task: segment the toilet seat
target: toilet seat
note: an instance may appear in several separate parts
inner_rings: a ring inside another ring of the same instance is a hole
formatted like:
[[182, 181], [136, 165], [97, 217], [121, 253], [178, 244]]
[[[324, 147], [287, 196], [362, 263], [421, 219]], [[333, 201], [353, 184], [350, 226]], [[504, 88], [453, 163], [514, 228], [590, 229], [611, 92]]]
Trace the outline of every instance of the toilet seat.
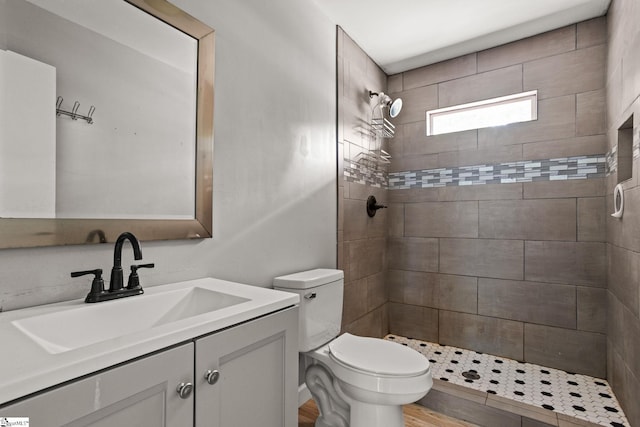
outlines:
[[[392, 342], [388, 342], [381, 339], [354, 336], [346, 333], [327, 344], [306, 354], [326, 366], [339, 381], [343, 389], [352, 388], [382, 396], [390, 402], [395, 401], [395, 397], [413, 395], [417, 396], [414, 401], [422, 397], [431, 387], [432, 383], [430, 366], [428, 360], [422, 355], [413, 350]], [[371, 358], [375, 354], [363, 352], [372, 349], [383, 349], [380, 354], [391, 355], [389, 359], [383, 358]], [[376, 373], [375, 370], [388, 373]]]
[[413, 350], [393, 342], [387, 341], [381, 339], [356, 336], [346, 333], [329, 343], [329, 355], [337, 363], [361, 373], [380, 376], [399, 377], [414, 377], [426, 373], [429, 369], [429, 363], [423, 355]]

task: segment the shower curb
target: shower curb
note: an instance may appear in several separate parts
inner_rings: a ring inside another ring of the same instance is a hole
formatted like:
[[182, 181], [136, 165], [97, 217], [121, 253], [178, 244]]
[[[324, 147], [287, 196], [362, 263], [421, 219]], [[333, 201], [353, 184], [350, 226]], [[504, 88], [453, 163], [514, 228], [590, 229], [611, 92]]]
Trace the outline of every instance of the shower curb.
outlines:
[[[438, 391], [447, 395], [462, 399], [471, 403], [483, 405], [486, 407], [542, 422], [549, 426], [562, 427], [602, 427], [601, 425], [537, 407], [509, 399], [455, 384], [452, 384], [442, 380], [434, 379], [432, 390]], [[430, 407], [429, 402], [428, 395], [417, 403], [426, 407]], [[440, 407], [431, 409], [442, 411]], [[474, 422], [473, 418], [464, 421]], [[449, 415], [456, 416], [456, 414], [446, 414]]]

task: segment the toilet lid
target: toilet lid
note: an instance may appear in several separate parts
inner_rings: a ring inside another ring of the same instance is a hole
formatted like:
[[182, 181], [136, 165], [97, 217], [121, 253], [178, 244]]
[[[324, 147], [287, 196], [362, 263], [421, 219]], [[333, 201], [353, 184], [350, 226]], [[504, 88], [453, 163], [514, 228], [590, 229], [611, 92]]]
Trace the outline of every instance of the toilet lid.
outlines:
[[396, 376], [414, 376], [422, 374], [429, 369], [429, 362], [423, 355], [414, 350], [396, 343], [380, 339], [356, 336], [346, 333], [331, 342], [329, 348], [331, 356], [336, 360], [355, 369], [378, 374]]

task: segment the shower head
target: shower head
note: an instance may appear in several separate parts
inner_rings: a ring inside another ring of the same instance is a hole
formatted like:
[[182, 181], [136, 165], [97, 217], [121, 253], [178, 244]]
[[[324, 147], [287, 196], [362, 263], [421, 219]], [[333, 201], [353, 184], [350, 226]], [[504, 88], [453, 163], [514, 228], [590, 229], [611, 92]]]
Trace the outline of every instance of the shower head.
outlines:
[[403, 102], [401, 98], [397, 98], [390, 104], [389, 109], [389, 114], [391, 118], [393, 118], [397, 117], [400, 112], [402, 108]]
[[391, 118], [397, 117], [400, 112], [402, 108], [402, 98], [397, 98], [394, 100], [388, 95], [382, 92], [378, 93], [370, 91], [369, 92], [370, 99], [374, 96], [379, 96], [379, 106], [382, 108], [386, 107], [389, 108], [389, 114]]

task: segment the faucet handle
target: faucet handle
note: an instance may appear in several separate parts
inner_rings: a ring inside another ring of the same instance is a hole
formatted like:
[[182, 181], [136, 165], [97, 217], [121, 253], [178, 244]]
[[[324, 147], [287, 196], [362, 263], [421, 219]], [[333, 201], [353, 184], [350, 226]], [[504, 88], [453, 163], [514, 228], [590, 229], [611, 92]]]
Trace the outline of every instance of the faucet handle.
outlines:
[[94, 269], [96, 270], [91, 270], [72, 272], [70, 277], [78, 277], [91, 274], [95, 276], [92, 282], [91, 289], [85, 298], [85, 302], [89, 303], [98, 301], [98, 297], [104, 292], [104, 281], [102, 277], [103, 269]]
[[140, 268], [154, 268], [156, 264], [152, 263], [147, 264], [131, 265], [131, 272], [128, 280], [127, 289], [141, 288], [137, 271]]

